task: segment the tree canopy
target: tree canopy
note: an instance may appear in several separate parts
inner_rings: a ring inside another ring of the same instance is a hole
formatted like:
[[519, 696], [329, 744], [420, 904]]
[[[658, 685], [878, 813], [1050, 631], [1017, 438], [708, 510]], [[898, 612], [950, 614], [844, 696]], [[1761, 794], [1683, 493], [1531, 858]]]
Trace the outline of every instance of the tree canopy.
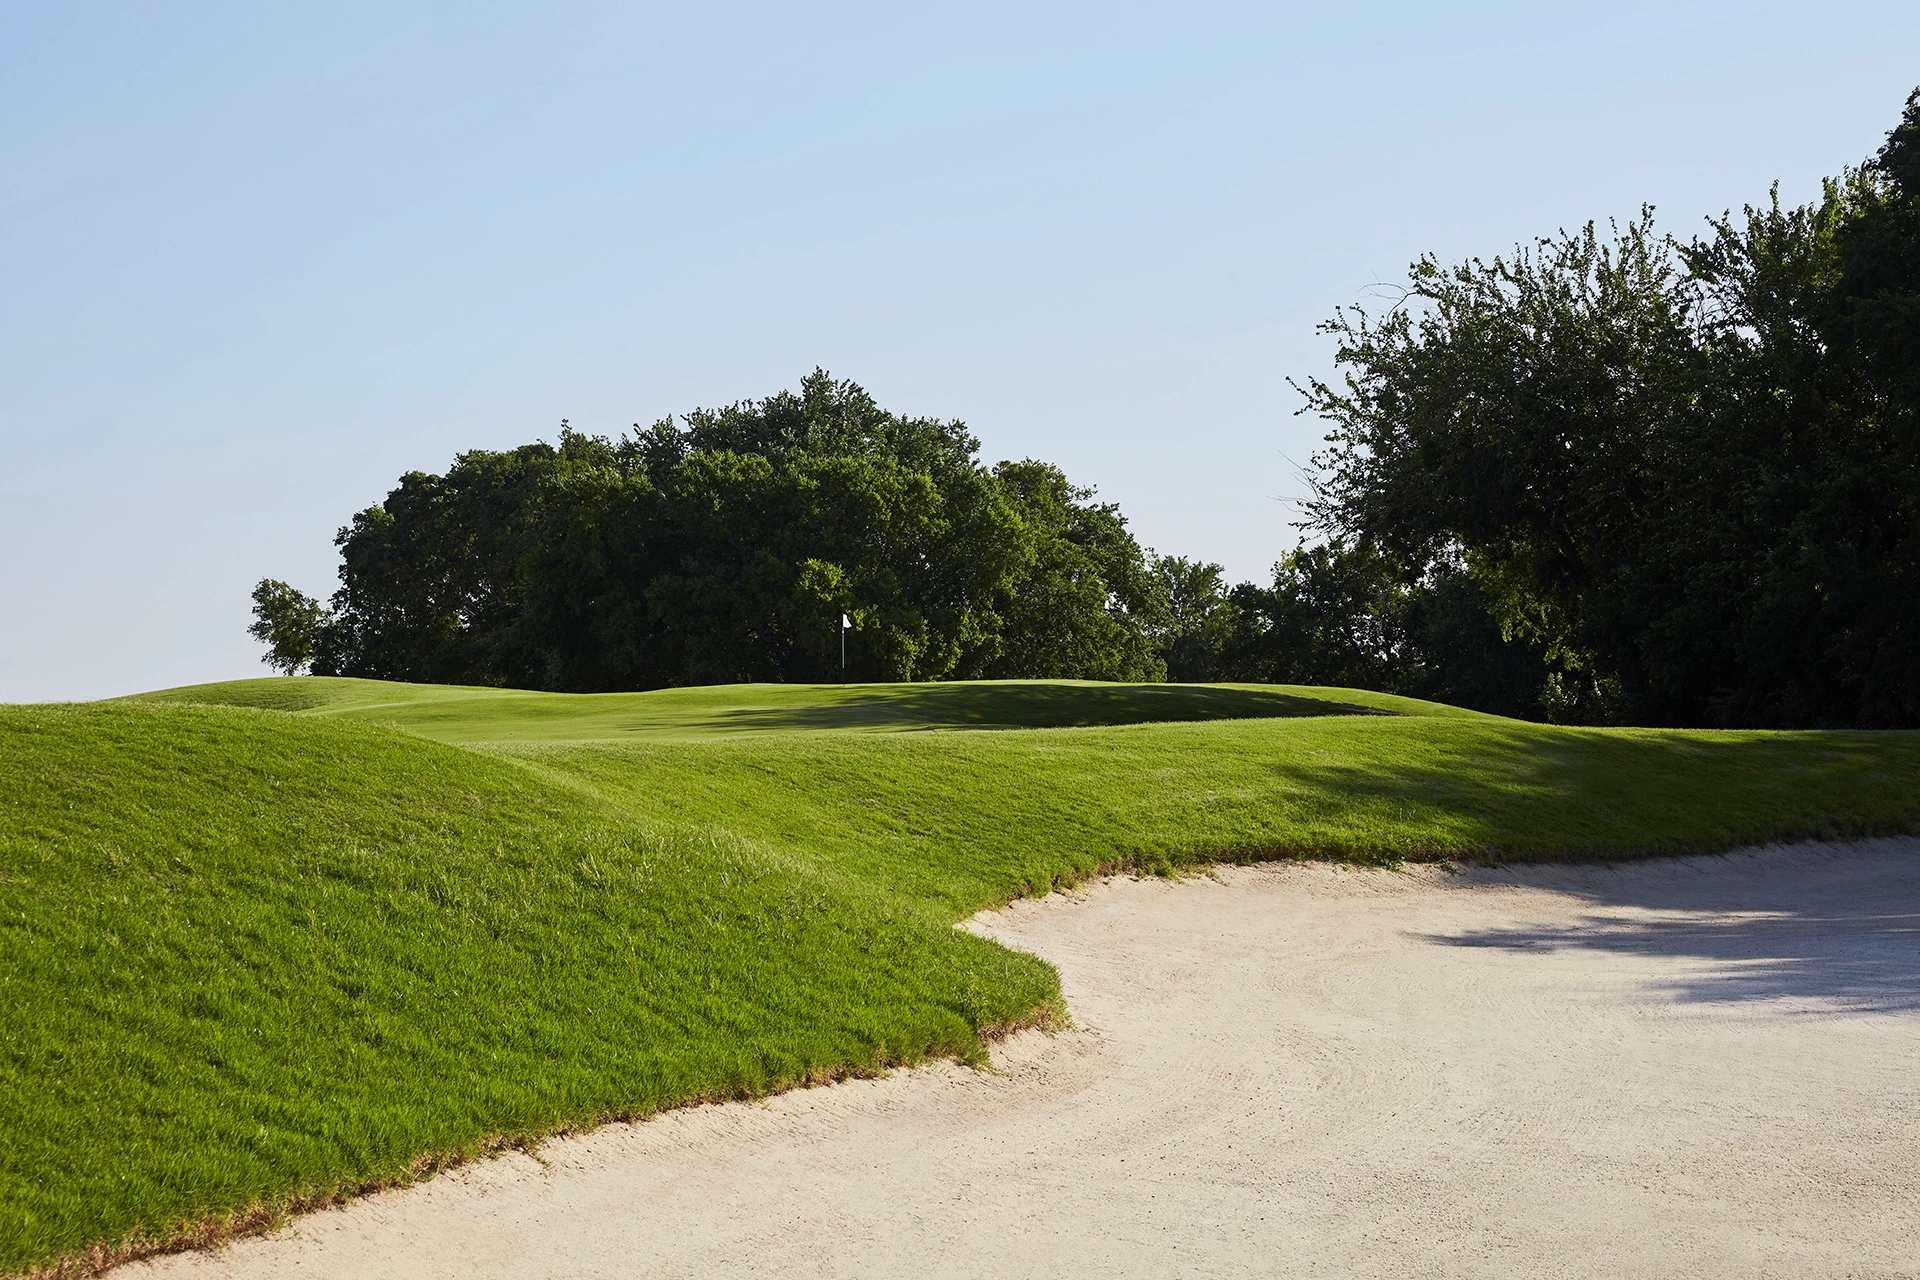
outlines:
[[858, 386], [816, 371], [794, 392], [665, 420], [615, 441], [562, 428], [558, 442], [461, 454], [444, 475], [408, 473], [382, 504], [359, 513], [339, 535], [341, 585], [311, 641], [316, 673], [581, 691], [758, 680], [805, 681], [839, 678], [843, 615], [847, 618], [846, 677], [873, 681], [1033, 675], [1155, 680], [1165, 673], [1148, 637], [1160, 614], [1154, 579], [1121, 514], [1047, 464], [1030, 461], [986, 467], [961, 423], [889, 414]]
[[1711, 222], [1709, 234], [1684, 245], [1655, 235], [1650, 212], [1602, 237], [1593, 226], [1525, 246], [1510, 257], [1445, 267], [1429, 256], [1413, 267], [1404, 302], [1380, 318], [1348, 310], [1327, 327], [1338, 340], [1343, 384], [1311, 383], [1309, 407], [1332, 423], [1311, 515], [1319, 531], [1376, 549], [1410, 582], [1457, 564], [1486, 595], [1506, 634], [1537, 644], [1549, 664], [1546, 705], [1574, 718], [1678, 724], [1887, 726], [1920, 724], [1920, 92], [1875, 159], [1827, 184], [1821, 201], [1796, 209], [1772, 201]]
[[255, 639], [269, 646], [264, 661], [276, 670], [291, 674], [310, 663], [324, 615], [318, 603], [284, 582], [265, 578], [252, 592], [255, 620], [248, 632]]

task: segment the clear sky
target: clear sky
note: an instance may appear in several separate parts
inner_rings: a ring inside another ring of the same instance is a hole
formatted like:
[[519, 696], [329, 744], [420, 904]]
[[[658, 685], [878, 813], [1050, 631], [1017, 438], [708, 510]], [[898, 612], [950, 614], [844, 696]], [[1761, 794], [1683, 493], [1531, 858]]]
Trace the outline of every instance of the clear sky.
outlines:
[[229, 4], [8, 0], [0, 20], [0, 701], [82, 698], [265, 672], [245, 631], [251, 584], [272, 575], [323, 597], [335, 587], [333, 531], [410, 469], [442, 470], [457, 451], [554, 438], [561, 418], [592, 433], [791, 387], [816, 364], [865, 384], [887, 408], [966, 420], [988, 458], [1037, 456], [1121, 504], [1144, 543], [1258, 578], [1292, 544], [1299, 473], [1320, 437], [1285, 378], [1328, 372], [1330, 349], [1314, 325], [1429, 250], [1454, 259], [1654, 203], [1666, 230], [1691, 235], [1703, 215], [1762, 198], [1775, 179], [1794, 202], [1875, 149], [1920, 78], [1920, 8], [1907, 3], [1049, 5]]

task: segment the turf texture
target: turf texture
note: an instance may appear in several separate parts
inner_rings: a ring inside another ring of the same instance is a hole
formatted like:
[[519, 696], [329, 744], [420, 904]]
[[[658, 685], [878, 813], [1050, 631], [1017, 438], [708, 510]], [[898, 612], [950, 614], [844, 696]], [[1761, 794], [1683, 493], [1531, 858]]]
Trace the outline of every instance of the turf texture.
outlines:
[[111, 703], [0, 708], [0, 1272], [113, 1257], [413, 1175], [489, 1148], [699, 1099], [744, 1096], [941, 1055], [978, 1060], [983, 1033], [1059, 1008], [1058, 978], [1046, 963], [951, 928], [972, 912], [1109, 869], [1164, 871], [1215, 859], [1303, 856], [1368, 860], [1632, 856], [1800, 837], [1912, 831], [1920, 824], [1920, 734], [1585, 730], [1533, 725], [1354, 690], [1024, 682], [920, 686], [744, 686], [613, 695], [559, 695], [317, 679], [268, 679], [176, 690]]

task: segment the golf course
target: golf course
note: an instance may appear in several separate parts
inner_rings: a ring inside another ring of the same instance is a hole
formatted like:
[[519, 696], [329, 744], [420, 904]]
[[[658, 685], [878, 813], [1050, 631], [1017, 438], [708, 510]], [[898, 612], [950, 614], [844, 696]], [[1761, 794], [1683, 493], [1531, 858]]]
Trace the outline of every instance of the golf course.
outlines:
[[1537, 724], [1347, 688], [1021, 681], [883, 685], [731, 685], [635, 693], [567, 694], [285, 676], [176, 689], [103, 702], [0, 707], [0, 924], [9, 961], [0, 991], [0, 1274], [86, 1274], [138, 1256], [218, 1241], [482, 1156], [705, 1100], [750, 1098], [925, 1062], [986, 1063], [989, 1043], [1019, 1028], [1069, 1026], [1076, 1014], [1053, 964], [955, 925], [984, 911], [1116, 873], [1169, 877], [1215, 864], [1293, 860], [1470, 871], [1516, 862], [1597, 863], [1791, 841], [1905, 834], [1920, 829], [1920, 732], [1593, 729]]

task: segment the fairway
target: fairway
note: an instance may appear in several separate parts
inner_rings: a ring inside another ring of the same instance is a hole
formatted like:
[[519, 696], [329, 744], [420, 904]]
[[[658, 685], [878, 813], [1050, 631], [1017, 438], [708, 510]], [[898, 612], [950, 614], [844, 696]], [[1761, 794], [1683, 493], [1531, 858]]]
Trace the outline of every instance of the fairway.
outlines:
[[111, 703], [0, 708], [0, 922], [9, 959], [0, 1010], [7, 1046], [0, 1089], [0, 1271], [92, 1254], [99, 1261], [260, 1225], [277, 1212], [408, 1179], [483, 1151], [703, 1098], [741, 1097], [937, 1057], [982, 1060], [985, 1034], [1061, 1016], [1060, 976], [1040, 958], [951, 927], [979, 910], [1115, 870], [1300, 856], [1358, 861], [1584, 859], [1722, 849], [1774, 839], [1907, 832], [1920, 825], [1920, 734], [1581, 730], [1531, 724], [1348, 689], [1011, 682], [971, 685], [753, 686], [583, 696], [290, 677], [175, 690]]

